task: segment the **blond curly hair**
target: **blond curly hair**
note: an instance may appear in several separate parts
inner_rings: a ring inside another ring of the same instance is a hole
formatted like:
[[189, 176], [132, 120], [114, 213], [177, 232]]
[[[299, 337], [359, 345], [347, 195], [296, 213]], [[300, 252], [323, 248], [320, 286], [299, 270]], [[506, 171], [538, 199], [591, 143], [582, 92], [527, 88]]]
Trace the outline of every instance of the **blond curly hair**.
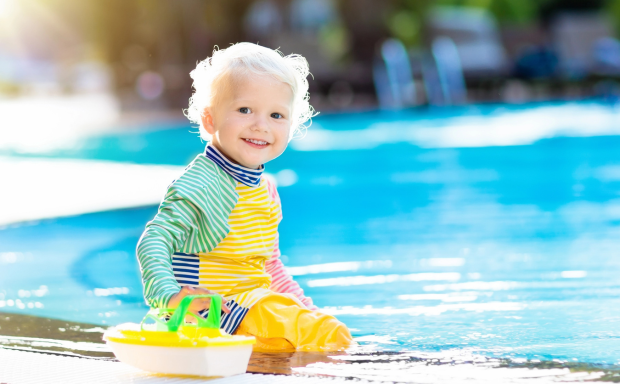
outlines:
[[198, 63], [195, 69], [189, 73], [193, 81], [194, 92], [189, 101], [189, 106], [184, 112], [185, 116], [200, 127], [199, 131], [202, 138], [209, 141], [211, 136], [202, 125], [202, 119], [205, 109], [213, 105], [216, 99], [219, 89], [223, 87], [222, 80], [228, 76], [253, 74], [271, 76], [289, 85], [292, 89], [293, 97], [291, 128], [289, 139], [302, 136], [311, 123], [311, 118], [317, 114], [314, 109], [309, 103], [308, 82], [306, 77], [310, 74], [307, 61], [302, 55], [292, 54], [285, 56], [278, 50], [274, 50], [251, 43], [244, 42], [235, 44], [225, 49], [214, 48], [212, 56]]

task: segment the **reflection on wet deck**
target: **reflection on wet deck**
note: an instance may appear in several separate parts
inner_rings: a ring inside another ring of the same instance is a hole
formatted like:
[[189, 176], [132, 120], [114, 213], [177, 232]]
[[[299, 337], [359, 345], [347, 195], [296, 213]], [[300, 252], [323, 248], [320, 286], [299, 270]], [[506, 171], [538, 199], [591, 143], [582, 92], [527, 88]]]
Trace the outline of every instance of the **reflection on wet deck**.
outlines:
[[[493, 383], [493, 380], [534, 383], [545, 382], [577, 382], [598, 380], [620, 382], [620, 370], [593, 364], [570, 363], [555, 361], [519, 361], [484, 357], [466, 350], [455, 350], [439, 353], [376, 351], [366, 346], [361, 345], [344, 352], [327, 353], [313, 352], [295, 352], [277, 353], [253, 352], [247, 369], [248, 373], [341, 378], [383, 382], [432, 383], [477, 381]], [[0, 313], [0, 349], [4, 349], [42, 353], [53, 355], [69, 356], [108, 361], [117, 361], [101, 339], [104, 329], [87, 324], [63, 321], [24, 315]], [[0, 368], [0, 378], [8, 371]]]

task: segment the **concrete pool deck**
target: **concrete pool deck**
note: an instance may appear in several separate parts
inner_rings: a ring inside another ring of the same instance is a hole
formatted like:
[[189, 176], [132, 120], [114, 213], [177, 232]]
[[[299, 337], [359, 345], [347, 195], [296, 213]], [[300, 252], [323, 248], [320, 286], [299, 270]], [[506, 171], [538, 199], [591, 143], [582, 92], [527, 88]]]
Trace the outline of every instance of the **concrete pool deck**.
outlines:
[[[183, 171], [184, 167], [160, 165], [150, 165], [123, 163], [108, 161], [17, 157], [0, 156], [0, 173], [9, 180], [19, 180], [15, 188], [3, 188], [0, 192], [0, 211], [4, 212], [0, 219], [0, 226], [7, 224], [95, 212], [141, 206], [158, 205], [167, 186]], [[43, 199], [41, 189], [46, 189]], [[123, 190], [117, 187], [123, 185]]]
[[83, 383], [119, 384], [130, 383], [152, 384], [167, 383], [199, 383], [208, 381], [215, 384], [272, 383], [298, 383], [309, 384], [328, 381], [333, 382], [345, 382], [345, 379], [335, 380], [328, 380], [318, 377], [295, 377], [279, 375], [268, 375], [248, 373], [226, 378], [177, 377], [173, 376], [156, 375], [141, 371], [119, 362], [50, 355], [37, 353], [0, 349], [0, 359], [2, 365], [0, 369], [0, 382], [10, 384], [49, 383], [60, 383], [64, 384]]
[[0, 313], [0, 368], [0, 384], [58, 383], [139, 383], [144, 384], [209, 382], [227, 384], [262, 383], [336, 383], [353, 381], [364, 383], [472, 383], [549, 383], [591, 381], [599, 379], [613, 380], [619, 378], [615, 372], [597, 370], [592, 366], [586, 367], [530, 362], [508, 365], [505, 361], [454, 351], [450, 353], [427, 353], [376, 351], [363, 346], [344, 352], [327, 353], [307, 352], [269, 353], [253, 352], [245, 374], [226, 378], [177, 377], [151, 374], [118, 362], [102, 339], [103, 328], [84, 323], [78, 323], [16, 314]]
[[[120, 362], [45, 354], [0, 348], [0, 383], [8, 384], [55, 383], [69, 384], [78, 383], [125, 384], [192, 383], [208, 382], [216, 384], [273, 383], [299, 383], [303, 384], [322, 383], [343, 383], [353, 381], [359, 383], [389, 383], [393, 382], [408, 383], [525, 383], [594, 382], [603, 377], [604, 372], [570, 372], [569, 368], [553, 369], [502, 368], [472, 365], [444, 365], [406, 364], [396, 361], [387, 364], [378, 362], [354, 365], [318, 363], [305, 369], [300, 369], [292, 375], [279, 375], [250, 373], [224, 378], [180, 377], [151, 374], [131, 367]], [[353, 369], [342, 369], [347, 366]]]

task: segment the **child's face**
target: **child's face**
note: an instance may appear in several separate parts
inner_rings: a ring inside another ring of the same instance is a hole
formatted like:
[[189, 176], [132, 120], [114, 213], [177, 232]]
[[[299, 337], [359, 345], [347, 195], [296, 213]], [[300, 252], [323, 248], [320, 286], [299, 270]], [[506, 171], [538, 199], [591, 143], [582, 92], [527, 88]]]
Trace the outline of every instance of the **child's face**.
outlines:
[[246, 167], [256, 169], [261, 165], [279, 156], [285, 149], [288, 143], [289, 132], [291, 127], [291, 113], [293, 97], [292, 91], [289, 85], [271, 77], [254, 75], [228, 80], [227, 86], [221, 92], [213, 106], [206, 109], [203, 124], [204, 128], [213, 136], [212, 141], [213, 145], [231, 160]]

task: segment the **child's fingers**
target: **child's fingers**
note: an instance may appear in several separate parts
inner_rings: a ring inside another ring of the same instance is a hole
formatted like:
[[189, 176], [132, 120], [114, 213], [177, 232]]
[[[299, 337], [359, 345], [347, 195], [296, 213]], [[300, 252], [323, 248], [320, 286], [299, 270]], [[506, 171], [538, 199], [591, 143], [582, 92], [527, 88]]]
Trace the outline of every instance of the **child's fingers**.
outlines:
[[[219, 295], [219, 294], [210, 290], [204, 288], [196, 287], [191, 289], [193, 289], [192, 295], [193, 294], [206, 294]], [[227, 300], [222, 296], [220, 294], [220, 296], [222, 300], [222, 309], [226, 314], [230, 313], [230, 309], [227, 305], [228, 300]], [[210, 299], [200, 299], [202, 300], [206, 300], [206, 307], [203, 307], [203, 309], [208, 309], [210, 304]]]
[[[183, 286], [180, 291], [171, 298], [167, 306], [171, 308], [175, 308], [178, 306], [182, 299], [189, 295], [219, 295], [219, 294], [210, 290], [199, 287]], [[208, 309], [210, 304], [210, 299], [206, 298], [198, 299], [192, 301], [190, 308], [194, 310], [199, 310]], [[226, 313], [230, 313], [230, 310], [225, 303], [229, 302], [224, 297], [220, 295], [222, 299], [222, 310]]]
[[[204, 299], [195, 300], [193, 301], [191, 307], [190, 305], [190, 310], [192, 311], [199, 312], [203, 310], [209, 309], [211, 300], [210, 298], [202, 298]], [[227, 305], [223, 303], [221, 307], [221, 309], [227, 314], [231, 312], [231, 311]]]
[[208, 298], [200, 298], [202, 299], [197, 299], [193, 300], [190, 306], [190, 310], [195, 311], [201, 311], [209, 308], [210, 306], [210, 299]]

